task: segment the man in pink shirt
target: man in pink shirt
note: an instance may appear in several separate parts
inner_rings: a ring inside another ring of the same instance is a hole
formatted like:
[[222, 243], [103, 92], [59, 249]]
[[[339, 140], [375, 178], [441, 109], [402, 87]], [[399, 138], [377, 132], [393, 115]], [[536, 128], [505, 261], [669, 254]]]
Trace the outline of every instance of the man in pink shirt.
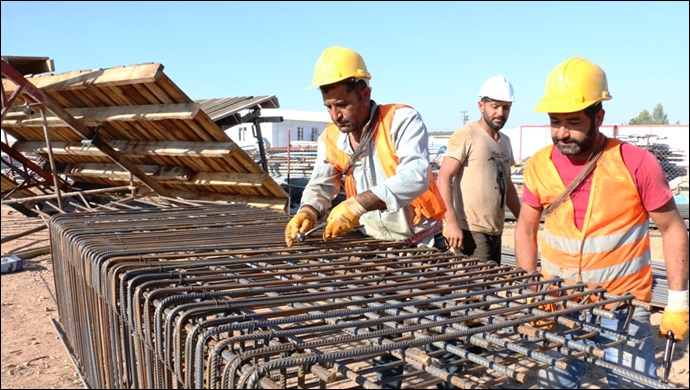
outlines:
[[[523, 201], [515, 233], [515, 242], [517, 265], [529, 272], [537, 269], [537, 251], [541, 252], [541, 273], [546, 278], [559, 277], [568, 284], [585, 283], [590, 287], [601, 286], [614, 295], [631, 294], [639, 300], [650, 303], [652, 283], [649, 225], [650, 217], [661, 233], [669, 286], [668, 299], [658, 334], [665, 338], [669, 330], [679, 342], [688, 336], [688, 234], [658, 160], [648, 151], [615, 139], [607, 139], [599, 130], [606, 115], [601, 102], [611, 99], [605, 72], [598, 66], [583, 58], [573, 57], [558, 65], [548, 76], [543, 98], [537, 103], [536, 111], [549, 114], [553, 143], [537, 152], [529, 161], [524, 172]], [[589, 313], [576, 319], [631, 337], [640, 342], [605, 348], [605, 360], [651, 379], [657, 380], [650, 312], [644, 308], [624, 306], [614, 312], [615, 318], [598, 318]], [[586, 368], [584, 361], [574, 358], [565, 370], [553, 367], [539, 371], [540, 388], [579, 388]], [[627, 388], [640, 386], [634, 380], [621, 374], [605, 370], [610, 388]], [[582, 341], [598, 346], [615, 341], [617, 337], [601, 332]], [[545, 216], [541, 244], [538, 249], [537, 236], [543, 212]], [[567, 337], [578, 337], [578, 333], [569, 332]]]

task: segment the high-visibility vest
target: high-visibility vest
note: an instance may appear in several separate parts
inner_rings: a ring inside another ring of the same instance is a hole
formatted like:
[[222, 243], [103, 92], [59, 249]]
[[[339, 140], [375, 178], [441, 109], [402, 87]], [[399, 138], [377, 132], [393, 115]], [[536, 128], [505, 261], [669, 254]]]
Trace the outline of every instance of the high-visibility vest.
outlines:
[[[402, 107], [410, 107], [406, 105], [397, 104], [393, 105], [379, 105], [379, 115], [373, 137], [381, 164], [387, 177], [395, 176], [399, 162], [390, 132], [392, 122], [395, 110]], [[429, 175], [430, 179], [429, 188], [409, 204], [415, 210], [414, 224], [420, 223], [422, 215], [430, 219], [442, 220], [446, 211], [445, 204], [436, 185], [431, 167], [429, 167]], [[349, 163], [349, 154], [337, 148], [337, 142], [340, 132], [336, 125], [332, 123], [324, 130], [324, 140], [327, 148], [326, 159], [339, 170], [344, 171]], [[351, 169], [345, 178], [345, 191], [347, 199], [357, 194], [353, 173]]]
[[[576, 227], [572, 200], [568, 198], [545, 218], [541, 250], [541, 272], [546, 278], [556, 275], [569, 282], [585, 282], [589, 287], [600, 286], [607, 288], [609, 293], [619, 295], [629, 292], [642, 301], [651, 302], [652, 275], [649, 233], [649, 216], [643, 205], [632, 177], [621, 156], [621, 140], [610, 139], [594, 170], [586, 213], [581, 231]], [[557, 200], [566, 189], [550, 156], [554, 145], [539, 150], [529, 161], [524, 176], [525, 184], [540, 200], [544, 209]]]

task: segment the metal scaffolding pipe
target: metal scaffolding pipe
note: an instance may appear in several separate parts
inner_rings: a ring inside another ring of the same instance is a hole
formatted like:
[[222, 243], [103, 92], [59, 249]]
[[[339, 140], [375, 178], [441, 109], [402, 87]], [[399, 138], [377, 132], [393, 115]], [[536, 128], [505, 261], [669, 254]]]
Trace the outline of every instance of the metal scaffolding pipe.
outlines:
[[[131, 190], [133, 188], [130, 186], [122, 186], [118, 187], [112, 187], [100, 189], [87, 190], [71, 192], [65, 193], [61, 195], [64, 197], [75, 196], [79, 196], [85, 194], [98, 194], [114, 192]], [[31, 197], [27, 197], [15, 199], [2, 200], [1, 204], [4, 205], [12, 204], [21, 203], [29, 201], [46, 200], [54, 199], [59, 195], [55, 194], [50, 194], [48, 195], [42, 195]]]

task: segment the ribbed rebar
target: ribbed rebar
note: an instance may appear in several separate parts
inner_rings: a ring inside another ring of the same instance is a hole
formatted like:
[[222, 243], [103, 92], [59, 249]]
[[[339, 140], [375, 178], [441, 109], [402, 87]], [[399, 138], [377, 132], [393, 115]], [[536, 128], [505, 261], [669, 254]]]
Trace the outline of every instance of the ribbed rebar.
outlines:
[[[288, 215], [239, 205], [204, 205], [53, 216], [50, 226], [59, 316], [91, 388], [241, 388], [350, 387], [377, 388], [399, 378], [405, 387], [432, 387], [446, 380], [458, 388], [511, 386], [550, 366], [565, 368], [573, 358], [605, 368], [646, 387], [663, 388], [668, 385], [602, 360], [604, 346], [592, 346], [581, 339], [604, 333], [613, 340], [609, 345], [639, 343], [629, 334], [613, 332], [576, 319], [583, 312], [602, 318], [611, 318], [620, 306], [645, 305], [628, 296], [612, 296], [602, 288], [589, 288], [584, 284], [569, 285], [557, 278], [548, 279], [516, 268], [426, 248], [411, 248], [403, 243], [377, 241], [353, 232], [328, 243], [314, 237], [288, 248], [284, 244], [284, 230]], [[529, 325], [539, 319], [549, 319], [582, 336], [573, 339]], [[404, 370], [400, 377], [381, 379], [376, 372], [395, 366]], [[399, 360], [388, 365], [373, 365], [373, 358], [389, 355]], [[545, 312], [539, 307], [549, 303], [557, 305], [555, 312]]]

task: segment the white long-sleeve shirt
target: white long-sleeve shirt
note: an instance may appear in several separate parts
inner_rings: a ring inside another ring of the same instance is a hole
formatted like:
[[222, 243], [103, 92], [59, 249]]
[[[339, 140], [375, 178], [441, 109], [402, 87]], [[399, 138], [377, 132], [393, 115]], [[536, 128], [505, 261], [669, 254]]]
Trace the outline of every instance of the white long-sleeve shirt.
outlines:
[[[414, 211], [409, 204], [428, 189], [430, 178], [428, 143], [428, 132], [420, 114], [412, 108], [402, 107], [396, 110], [393, 117], [390, 132], [399, 162], [396, 174], [388, 178], [383, 168], [373, 140], [366, 144], [360, 157], [354, 164], [353, 172], [357, 193], [370, 190], [379, 198], [386, 203], [386, 209], [366, 212], [360, 219], [364, 233], [375, 238], [385, 240], [405, 240], [418, 233], [428, 230], [435, 221], [423, 217], [417, 225], [413, 225]], [[342, 182], [342, 173], [326, 159], [326, 144], [322, 135], [318, 140], [317, 157], [313, 174], [303, 193], [301, 204], [313, 206], [322, 217], [330, 209], [332, 200], [338, 195]], [[342, 133], [338, 136], [337, 147], [349, 155], [354, 153], [347, 134]], [[422, 243], [434, 242], [431, 234]], [[373, 103], [370, 115], [370, 121], [376, 107]]]

